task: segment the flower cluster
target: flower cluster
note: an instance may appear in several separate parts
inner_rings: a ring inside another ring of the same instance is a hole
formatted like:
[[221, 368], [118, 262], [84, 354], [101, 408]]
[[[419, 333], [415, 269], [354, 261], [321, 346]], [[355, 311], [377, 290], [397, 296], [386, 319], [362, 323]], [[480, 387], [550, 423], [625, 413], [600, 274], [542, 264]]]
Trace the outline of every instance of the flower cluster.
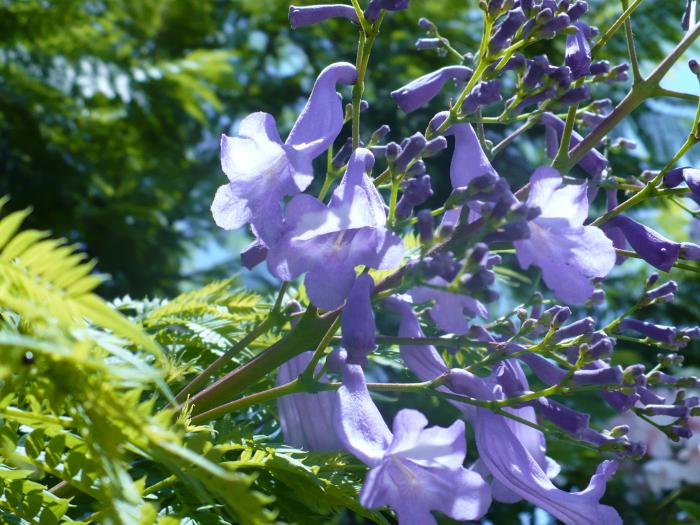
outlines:
[[[310, 307], [288, 337], [296, 346], [278, 370], [279, 410], [286, 442], [311, 450], [345, 450], [369, 468], [359, 501], [368, 508], [392, 507], [401, 523], [434, 524], [433, 510], [463, 521], [484, 517], [493, 501], [511, 503], [525, 498], [569, 525], [622, 523], [616, 510], [599, 502], [621, 459], [644, 455], [644, 446], [624, 424], [610, 429], [595, 429], [589, 415], [556, 398], [591, 391], [626, 418], [666, 417], [657, 430], [673, 441], [690, 437], [699, 399], [681, 392], [699, 381], [678, 373], [679, 351], [700, 334], [700, 329], [657, 325], [637, 318], [637, 311], [673, 300], [678, 284], [652, 276], [632, 309], [606, 324], [569, 307], [604, 303], [603, 281], [626, 256], [635, 256], [666, 273], [681, 259], [700, 262], [700, 246], [670, 240], [628, 215], [629, 202], [617, 202], [622, 189], [597, 145], [572, 129], [577, 121], [597, 129], [610, 105], [600, 100], [578, 109], [591, 96], [590, 83], [626, 80], [626, 67], [593, 60], [592, 45], [598, 31], [582, 22], [588, 4], [581, 0], [490, 0], [482, 3], [486, 31], [479, 52], [467, 66], [468, 55], [456, 53], [461, 62], [432, 71], [391, 92], [392, 100], [406, 113], [425, 107], [454, 80], [461, 88], [449, 111], [436, 112], [423, 132], [383, 144], [391, 130], [383, 125], [363, 144], [358, 118], [367, 59], [333, 64], [320, 72], [308, 101], [283, 143], [271, 115], [256, 112], [242, 120], [236, 137], [222, 136], [220, 160], [230, 182], [218, 190], [211, 209], [217, 224], [229, 230], [248, 224], [256, 240], [241, 255], [248, 268], [265, 261], [271, 274], [287, 283], [302, 276]], [[464, 416], [448, 427], [429, 427], [426, 416], [411, 408], [397, 412], [390, 430], [371, 396], [364, 370], [370, 371], [375, 348], [388, 341], [397, 343], [403, 364], [421, 382], [392, 386], [439, 394]], [[499, 173], [491, 162], [500, 147], [489, 149], [484, 140], [482, 115], [498, 104], [502, 112], [491, 120], [509, 124], [528, 111], [526, 129], [539, 122], [545, 128], [546, 151], [554, 165], [535, 167], [528, 182], [515, 192], [507, 173]], [[294, 29], [339, 17], [357, 25], [362, 35], [359, 57], [367, 57], [384, 15], [408, 8], [408, 1], [371, 0], [362, 11], [359, 3], [290, 7], [289, 18]], [[607, 455], [582, 491], [566, 492], [552, 483], [560, 468], [545, 452], [548, 433]], [[501, 281], [519, 273], [507, 266], [514, 262], [545, 283], [549, 299], [535, 289], [521, 304], [499, 317], [493, 304], [502, 294]], [[639, 188], [639, 194], [688, 186], [687, 194], [700, 202], [700, 172], [692, 168], [667, 169]], [[661, 350], [658, 367], [616, 365], [615, 346], [620, 337]], [[447, 150], [451, 138], [450, 194], [434, 208], [432, 178], [425, 160]], [[529, 44], [562, 36], [565, 62], [557, 67], [545, 55], [527, 56]], [[430, 37], [418, 40], [418, 49], [455, 50], [431, 21], [419, 21]], [[328, 151], [326, 180], [318, 194], [312, 194], [313, 160]], [[473, 427], [479, 460], [466, 468], [465, 420]], [[591, 222], [591, 206], [601, 187], [607, 190], [608, 213]], [[337, 86], [353, 84], [353, 99], [346, 117]], [[377, 336], [377, 317], [385, 327], [398, 322], [397, 336]], [[353, 120], [352, 135], [334, 150], [348, 120]], [[564, 177], [576, 163], [588, 178]], [[552, 112], [559, 107], [573, 107], [566, 121]], [[676, 389], [674, 397], [661, 394], [658, 389]]]

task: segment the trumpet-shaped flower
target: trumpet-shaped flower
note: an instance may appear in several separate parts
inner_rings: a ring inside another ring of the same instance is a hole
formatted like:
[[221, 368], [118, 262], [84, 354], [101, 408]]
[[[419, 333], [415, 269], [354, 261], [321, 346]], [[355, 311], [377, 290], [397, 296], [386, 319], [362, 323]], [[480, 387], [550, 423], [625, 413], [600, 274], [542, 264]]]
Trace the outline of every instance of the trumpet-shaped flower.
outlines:
[[541, 166], [533, 173], [527, 206], [540, 208], [541, 214], [530, 222], [530, 238], [514, 242], [521, 267], [525, 268], [533, 264], [541, 268], [544, 281], [559, 299], [572, 303], [582, 303], [590, 297], [594, 290], [591, 279], [605, 277], [615, 265], [615, 253], [612, 243], [598, 227], [582, 225], [588, 215], [587, 185], [560, 187], [563, 179], [555, 169]]
[[268, 257], [268, 267], [273, 274], [281, 279], [290, 280], [306, 272], [305, 284], [308, 295], [313, 304], [322, 309], [334, 309], [340, 307], [348, 295], [355, 281], [355, 266], [364, 265], [379, 269], [390, 269], [398, 266], [402, 260], [403, 248], [401, 240], [386, 228], [386, 216], [383, 199], [365, 172], [371, 170], [375, 159], [369, 150], [359, 148], [353, 154], [349, 161], [346, 173], [327, 206], [317, 199], [309, 195], [298, 195], [289, 202], [286, 209], [285, 228], [278, 242], [271, 247]]
[[261, 112], [253, 113], [241, 121], [238, 137], [221, 136], [221, 165], [230, 182], [218, 189], [211, 207], [212, 213], [217, 225], [225, 229], [236, 229], [247, 223], [251, 224], [258, 238], [268, 245], [276, 241], [282, 228], [282, 214], [281, 201], [284, 196], [295, 195], [307, 188], [313, 179], [312, 160], [329, 148], [343, 126], [343, 111], [342, 102], [336, 91], [336, 83], [350, 84], [356, 81], [356, 67], [344, 61], [327, 66], [320, 74], [315, 83], [311, 95], [284, 143], [280, 138], [273, 115]]
[[491, 501], [489, 488], [480, 475], [463, 467], [466, 451], [465, 428], [463, 421], [457, 421], [447, 428], [437, 427], [426, 428], [428, 422], [423, 414], [415, 410], [403, 409], [394, 417], [393, 432], [387, 426], [368, 392], [362, 367], [346, 363], [343, 376], [343, 385], [338, 392], [335, 419], [336, 428], [345, 448], [370, 467], [360, 497], [361, 503], [367, 508], [391, 507], [396, 511], [400, 524], [428, 525], [437, 523], [430, 511], [437, 510], [457, 520], [477, 520], [487, 512]]

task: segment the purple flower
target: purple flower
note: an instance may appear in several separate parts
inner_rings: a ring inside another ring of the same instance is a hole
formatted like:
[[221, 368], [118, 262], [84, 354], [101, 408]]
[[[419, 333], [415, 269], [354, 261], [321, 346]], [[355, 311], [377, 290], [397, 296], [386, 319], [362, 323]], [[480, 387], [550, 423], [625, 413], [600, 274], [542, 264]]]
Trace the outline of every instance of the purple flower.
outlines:
[[576, 31], [572, 34], [568, 34], [566, 39], [565, 62], [567, 66], [571, 69], [573, 79], [581, 78], [589, 73], [591, 62], [591, 51], [586, 32], [580, 23], [574, 24]]
[[469, 68], [465, 66], [448, 66], [422, 76], [414, 80], [402, 87], [390, 93], [392, 97], [402, 110], [409, 113], [425, 105], [436, 96], [447, 82], [451, 79], [462, 81], [467, 81], [471, 78], [473, 71]]
[[[342, 450], [343, 446], [336, 434], [333, 424], [332, 417], [335, 395], [333, 391], [324, 391], [315, 394], [307, 393], [299, 393], [281, 397], [277, 400], [280, 422], [285, 440], [287, 444], [311, 451], [329, 451]], [[277, 385], [282, 385], [294, 380], [305, 370], [311, 359], [313, 352], [309, 351], [296, 356], [279, 367], [277, 379]]]
[[211, 209], [217, 225], [225, 229], [236, 229], [247, 223], [251, 224], [258, 238], [269, 245], [278, 239], [282, 226], [282, 210], [280, 204], [284, 196], [297, 194], [307, 188], [313, 178], [312, 160], [328, 149], [341, 130], [343, 123], [343, 107], [336, 91], [336, 83], [350, 84], [356, 81], [356, 69], [352, 64], [341, 62], [330, 65], [321, 72], [315, 84], [310, 97], [285, 142], [281, 142], [273, 115], [261, 112], [253, 113], [241, 121], [238, 137], [221, 136], [221, 165], [230, 182], [217, 190]]
[[[596, 149], [591, 149], [579, 162], [580, 166], [593, 178], [598, 177], [608, 165], [607, 159]], [[540, 118], [542, 123], [556, 133], [558, 139], [563, 132], [565, 124], [560, 118], [549, 112], [544, 112]], [[576, 146], [584, 139], [581, 135], [574, 131], [571, 136], [570, 145], [570, 149]], [[558, 145], [552, 150], [548, 148], [548, 154], [551, 158], [557, 153]]]
[[[591, 525], [602, 523], [617, 524], [621, 522], [614, 509], [599, 504], [607, 479], [616, 470], [613, 462], [604, 462], [585, 491], [574, 493], [569, 493], [556, 488], [549, 479], [556, 474], [556, 467], [544, 454], [544, 436], [537, 430], [486, 410], [452, 401], [474, 423], [478, 438], [477, 444], [485, 469], [493, 476], [492, 491], [494, 499], [505, 502], [514, 502], [522, 497], [543, 508], [568, 524], [581, 525]], [[529, 389], [525, 376], [517, 363], [511, 359], [500, 364], [488, 379], [482, 379], [463, 370], [450, 370], [449, 389], [455, 393], [465, 394], [478, 399], [496, 399], [504, 393], [515, 395]], [[447, 372], [447, 366], [432, 345], [401, 345], [401, 355], [409, 369], [423, 381], [431, 380]], [[391, 297], [384, 301], [388, 308], [400, 314], [401, 319], [399, 335], [403, 337], [424, 337], [416, 316], [409, 303], [398, 297]], [[533, 422], [537, 421], [531, 406], [518, 409], [507, 409], [513, 414]], [[591, 510], [587, 521], [583, 518], [585, 509]], [[450, 391], [444, 385], [439, 391]]]
[[392, 432], [387, 426], [368, 392], [362, 369], [359, 365], [346, 364], [343, 376], [343, 386], [338, 390], [335, 417], [336, 430], [346, 449], [370, 467], [360, 497], [361, 505], [370, 508], [391, 507], [396, 511], [400, 524], [438, 524], [430, 511], [437, 510], [457, 520], [477, 520], [486, 513], [491, 501], [489, 488], [480, 475], [463, 467], [466, 451], [465, 429], [463, 421], [457, 421], [447, 428], [437, 427], [426, 428], [428, 421], [420, 412], [408, 409], [400, 410], [395, 417]]
[[358, 277], [349, 294], [347, 302], [342, 314], [342, 343], [348, 354], [348, 363], [363, 364], [367, 363], [367, 356], [376, 348], [375, 319], [371, 301], [371, 294], [374, 284], [372, 277], [368, 274], [364, 273]]
[[523, 269], [533, 264], [541, 267], [544, 281], [559, 299], [576, 304], [586, 301], [594, 291], [591, 279], [605, 277], [615, 265], [615, 253], [612, 243], [598, 227], [582, 225], [588, 215], [587, 185], [560, 187], [563, 179], [555, 169], [548, 167], [539, 167], [532, 176], [530, 191], [527, 202], [528, 207], [539, 207], [542, 213], [530, 223], [530, 238], [514, 242], [519, 263]]
[[679, 243], [676, 243], [664, 237], [657, 232], [623, 215], [619, 215], [608, 220], [608, 225], [613, 228], [618, 228], [622, 233], [631, 246], [640, 257], [653, 266], [661, 270], [666, 272], [670, 271], [680, 254], [681, 247]]
[[686, 182], [694, 200], [700, 204], [700, 170], [690, 167], [674, 168], [664, 175], [663, 182], [665, 186], [672, 188], [677, 186], [684, 181]]
[[488, 410], [479, 408], [475, 425], [476, 442], [480, 457], [494, 476], [508, 489], [547, 511], [568, 525], [591, 525], [604, 524], [609, 525], [622, 524], [622, 520], [614, 508], [598, 503], [604, 493], [607, 481], [616, 471], [617, 463], [613, 461], [602, 462], [586, 488], [579, 492], [567, 492], [557, 488], [550, 480], [549, 476], [534, 460], [524, 445], [510, 428], [512, 424], [503, 417], [494, 414]]
[[[450, 166], [450, 180], [454, 189], [466, 187], [476, 177], [486, 174], [498, 175], [488, 159], [479, 142], [478, 138], [470, 123], [453, 124], [446, 130], [445, 134], [454, 136], [455, 144]], [[442, 225], [446, 227], [452, 226], [458, 222], [461, 208], [454, 208], [444, 213]], [[431, 126], [439, 127], [448, 116], [448, 112], [441, 112], [436, 115], [431, 122]]]
[[333, 4], [329, 5], [297, 6], [290, 6], [289, 11], [289, 19], [291, 27], [294, 29], [315, 24], [326, 20], [330, 18], [344, 18], [357, 23], [358, 21], [357, 13], [351, 5]]
[[328, 206], [312, 196], [304, 194], [296, 196], [287, 204], [285, 216], [285, 228], [278, 242], [271, 247], [268, 257], [268, 266], [272, 274], [283, 280], [290, 280], [306, 272], [305, 285], [311, 302], [319, 308], [330, 310], [340, 307], [350, 291], [355, 281], [355, 266], [364, 265], [379, 269], [389, 269], [397, 267], [402, 260], [403, 248], [401, 240], [386, 228], [386, 216], [382, 197], [364, 171], [371, 170], [374, 158], [369, 150], [360, 147], [351, 155], [345, 175], [335, 190]]
[[[430, 310], [430, 316], [439, 329], [455, 334], [462, 335], [468, 331], [469, 325], [465, 317], [472, 317], [479, 316], [486, 319], [488, 312], [487, 308], [479, 301], [469, 296], [447, 290], [448, 282], [438, 276], [427, 281], [428, 286], [419, 286], [408, 292], [415, 303], [424, 303], [432, 300], [436, 302]], [[440, 290], [433, 287], [442, 287], [446, 290]]]
[[[472, 416], [474, 423], [476, 442], [480, 458], [496, 480], [513, 493], [544, 509], [568, 525], [622, 524], [621, 518], [614, 508], [598, 503], [604, 492], [607, 481], [614, 473], [618, 464], [612, 460], [601, 463], [586, 489], [579, 492], [568, 492], [558, 489], [550, 480], [548, 475], [520, 438], [517, 429], [525, 427], [520, 423], [509, 420], [486, 409], [470, 407], [465, 413]], [[450, 384], [453, 391], [481, 399], [498, 399], [500, 390], [499, 385], [490, 386], [485, 380], [463, 370], [452, 370]]]
[[364, 13], [365, 17], [372, 23], [376, 21], [379, 16], [381, 10], [394, 11], [404, 10], [408, 8], [409, 4], [409, 0], [370, 0], [370, 1]]

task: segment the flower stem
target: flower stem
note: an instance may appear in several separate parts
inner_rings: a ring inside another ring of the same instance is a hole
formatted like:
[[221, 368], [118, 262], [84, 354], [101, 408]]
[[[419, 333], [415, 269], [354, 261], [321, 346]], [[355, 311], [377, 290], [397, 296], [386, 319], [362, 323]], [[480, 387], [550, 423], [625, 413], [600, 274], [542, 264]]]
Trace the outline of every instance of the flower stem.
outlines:
[[283, 338], [275, 343], [251, 360], [232, 371], [194, 396], [190, 402], [193, 406], [193, 414], [197, 415], [206, 411], [229, 399], [247, 388], [270, 372], [274, 371], [282, 364], [311, 347], [315, 347], [320, 340], [321, 334], [325, 334], [340, 312], [332, 312], [322, 317], [318, 315], [317, 310], [313, 307], [309, 307], [296, 326]]
[[631, 113], [645, 101], [656, 93], [659, 84], [669, 70], [700, 35], [700, 22], [694, 26], [654, 70], [648, 78], [635, 84], [615, 109], [588, 135], [574, 148], [570, 152], [569, 157], [554, 165], [561, 173], [566, 173], [575, 165], [627, 116]]
[[230, 349], [218, 358], [205, 369], [201, 372], [176, 395], [175, 400], [181, 403], [186, 399], [189, 394], [197, 391], [206, 384], [207, 380], [231, 360], [231, 358], [241, 352], [260, 336], [277, 324], [277, 319], [271, 315], [261, 322], [242, 339]]

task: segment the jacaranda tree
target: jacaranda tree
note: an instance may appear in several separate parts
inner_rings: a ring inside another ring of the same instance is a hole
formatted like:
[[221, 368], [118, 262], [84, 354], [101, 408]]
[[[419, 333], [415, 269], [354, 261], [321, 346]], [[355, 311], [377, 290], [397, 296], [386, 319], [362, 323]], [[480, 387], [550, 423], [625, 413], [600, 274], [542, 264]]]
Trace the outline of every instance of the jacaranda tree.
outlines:
[[[430, 70], [400, 87], [383, 78], [399, 119], [420, 109], [429, 117], [406, 137], [363, 123], [374, 102], [363, 99], [365, 82], [372, 74], [372, 50], [385, 20], [408, 8], [409, 0], [352, 0], [351, 4], [290, 6], [289, 23], [298, 32], [336, 18], [357, 31], [356, 61], [325, 64], [284, 140], [273, 115], [257, 111], [241, 119], [234, 134], [221, 136], [222, 185], [211, 198], [212, 221], [225, 230], [249, 229], [253, 242], [240, 254], [245, 268], [264, 267], [280, 284], [270, 298], [241, 288], [233, 277], [167, 300], [117, 300], [110, 304], [93, 293], [102, 279], [72, 246], [21, 225], [29, 211], [11, 212], [0, 221], [0, 343], [2, 347], [0, 509], [4, 521], [22, 523], [336, 523], [340, 520], [426, 525], [446, 520], [473, 521], [532, 505], [569, 525], [618, 524], [623, 510], [605, 499], [606, 487], [620, 469], [644, 457], [646, 443], [635, 440], [628, 423], [607, 425], [601, 414], [647, 423], [669, 444], [691, 439], [699, 414], [698, 379], [682, 367], [683, 353], [700, 328], [650, 322], [659, 306], [672, 302], [679, 287], [669, 271], [700, 272], [700, 245], [664, 237], [639, 212], [651, 201], [672, 203], [693, 216], [700, 199], [700, 170], [678, 164], [699, 139], [700, 108], [677, 153], [640, 174], [618, 173], [610, 161], [632, 143], [612, 136], [643, 103], [658, 97], [698, 102], [698, 95], [662, 88], [660, 82], [700, 35], [692, 0], [682, 21], [686, 35], [645, 75], [637, 55], [632, 15], [642, 0], [622, 1], [617, 21], [601, 30], [588, 24], [585, 0], [492, 0], [480, 2], [482, 32], [478, 49], [459, 49], [427, 18], [418, 20], [417, 50], [451, 57], [453, 64]], [[655, 268], [642, 286], [631, 285], [620, 311], [606, 305], [606, 285], [621, 267]], [[526, 140], [538, 151], [525, 183], [494, 167], [500, 155]], [[618, 31], [625, 36], [630, 63], [611, 64], [598, 55]], [[692, 522], [697, 504], [687, 500], [668, 516], [672, 523]], [[657, 357], [630, 360], [627, 344]], [[499, 143], [487, 139], [493, 127], [509, 130]], [[438, 179], [450, 180], [445, 196], [432, 189]], [[617, 103], [606, 95], [628, 89]], [[691, 59], [689, 67], [700, 79], [700, 65]], [[438, 94], [447, 95], [448, 107], [436, 104]], [[435, 171], [447, 159], [449, 172]]]

